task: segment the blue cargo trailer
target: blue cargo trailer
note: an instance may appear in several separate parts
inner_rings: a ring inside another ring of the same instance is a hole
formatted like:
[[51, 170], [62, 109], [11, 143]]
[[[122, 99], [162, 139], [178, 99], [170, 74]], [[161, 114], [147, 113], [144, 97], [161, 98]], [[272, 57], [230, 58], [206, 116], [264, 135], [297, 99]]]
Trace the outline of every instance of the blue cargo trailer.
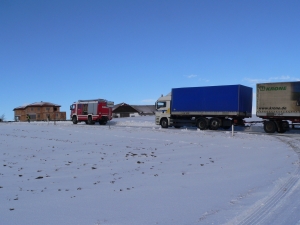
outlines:
[[214, 86], [202, 87], [180, 88], [173, 88], [172, 90], [171, 113], [177, 115], [185, 113], [196, 115], [241, 115], [247, 117], [251, 117], [252, 111], [252, 88], [240, 85], [228, 85], [224, 86]]
[[156, 124], [161, 125], [164, 129], [170, 126], [179, 127], [186, 125], [194, 125], [203, 130], [208, 128], [214, 130], [220, 127], [227, 129], [233, 124], [238, 125], [243, 125], [244, 123], [243, 119], [252, 116], [252, 88], [241, 85], [225, 85], [221, 86], [192, 87], [184, 88], [173, 88], [170, 94], [159, 98], [156, 104]]

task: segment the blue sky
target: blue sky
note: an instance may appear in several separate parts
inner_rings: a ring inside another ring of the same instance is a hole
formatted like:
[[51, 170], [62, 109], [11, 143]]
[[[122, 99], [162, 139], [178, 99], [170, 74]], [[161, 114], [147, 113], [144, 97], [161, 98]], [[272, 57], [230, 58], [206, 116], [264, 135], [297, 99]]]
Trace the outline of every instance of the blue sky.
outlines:
[[185, 1], [167, 0], [53, 0], [49, 1], [31, 0], [1, 0], [0, 5], [0, 115], [4, 114], [7, 120], [14, 120], [13, 108], [26, 104], [42, 101], [46, 101], [61, 105], [61, 111], [66, 111], [69, 119], [69, 105], [79, 99], [103, 98], [118, 103], [124, 102], [130, 104], [153, 104], [160, 95], [169, 93], [171, 89], [179, 87], [241, 84], [255, 88], [255, 83], [264, 82], [295, 81], [300, 79], [300, 1], [256, 0], [251, 1], [241, 0], [189, 0]]

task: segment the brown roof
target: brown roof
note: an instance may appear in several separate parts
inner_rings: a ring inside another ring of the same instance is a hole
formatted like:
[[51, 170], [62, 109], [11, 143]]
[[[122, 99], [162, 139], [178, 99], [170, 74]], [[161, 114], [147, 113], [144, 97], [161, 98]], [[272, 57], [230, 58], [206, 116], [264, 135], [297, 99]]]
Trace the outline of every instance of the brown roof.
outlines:
[[42, 100], [41, 102], [37, 102], [27, 105], [17, 107], [12, 110], [14, 111], [20, 109], [25, 109], [29, 107], [43, 107], [47, 106], [54, 107], [61, 107], [60, 105], [48, 102], [44, 102]]

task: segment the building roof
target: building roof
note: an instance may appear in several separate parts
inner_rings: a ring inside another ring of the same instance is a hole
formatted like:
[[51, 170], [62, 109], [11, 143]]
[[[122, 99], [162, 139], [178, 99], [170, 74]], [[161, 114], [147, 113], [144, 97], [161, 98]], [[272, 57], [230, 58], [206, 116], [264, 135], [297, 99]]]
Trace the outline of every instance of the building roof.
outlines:
[[54, 107], [61, 107], [60, 105], [48, 102], [46, 102], [40, 101], [42, 102], [37, 102], [30, 104], [17, 107], [13, 109], [13, 111], [21, 109], [25, 109], [29, 107], [47, 107], [45, 106]]
[[119, 103], [121, 104], [114, 105], [113, 108], [113, 113], [124, 112], [138, 112], [140, 114], [155, 114], [155, 105], [131, 105], [124, 103]]
[[155, 114], [156, 108], [155, 110], [155, 105], [132, 105], [133, 109], [134, 107], [138, 112], [139, 110], [139, 113], [147, 114], [152, 113], [150, 114]]

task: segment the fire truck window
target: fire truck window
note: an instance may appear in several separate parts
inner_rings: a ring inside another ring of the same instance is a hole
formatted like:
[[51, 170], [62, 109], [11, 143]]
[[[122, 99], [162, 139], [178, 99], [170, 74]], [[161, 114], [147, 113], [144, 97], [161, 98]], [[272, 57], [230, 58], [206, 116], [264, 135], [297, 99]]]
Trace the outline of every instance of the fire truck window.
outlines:
[[82, 107], [82, 105], [80, 104], [78, 104], [78, 109], [81, 109]]

